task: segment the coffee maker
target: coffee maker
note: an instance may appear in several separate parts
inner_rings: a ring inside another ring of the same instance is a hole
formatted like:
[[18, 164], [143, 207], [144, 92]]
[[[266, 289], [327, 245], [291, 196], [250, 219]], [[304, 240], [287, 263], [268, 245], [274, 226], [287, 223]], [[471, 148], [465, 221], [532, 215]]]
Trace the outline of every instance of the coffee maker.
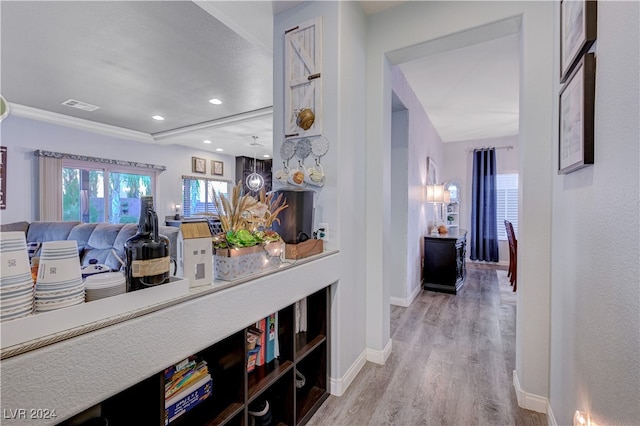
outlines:
[[281, 223], [274, 221], [272, 227], [281, 237], [286, 244], [297, 244], [312, 238], [313, 229], [314, 199], [315, 192], [313, 190], [295, 189], [280, 189], [274, 191], [276, 199], [281, 193], [286, 201], [288, 207], [282, 211], [277, 216]]

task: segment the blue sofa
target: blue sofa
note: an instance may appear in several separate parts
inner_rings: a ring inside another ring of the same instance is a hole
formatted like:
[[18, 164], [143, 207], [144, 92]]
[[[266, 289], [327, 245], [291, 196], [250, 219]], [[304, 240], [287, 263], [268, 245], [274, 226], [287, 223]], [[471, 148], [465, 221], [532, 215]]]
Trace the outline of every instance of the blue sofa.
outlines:
[[[118, 270], [122, 267], [119, 258], [124, 261], [126, 257], [124, 250], [124, 245], [127, 239], [136, 234], [137, 230], [137, 224], [84, 223], [79, 222], [19, 222], [0, 225], [0, 231], [25, 231], [27, 243], [41, 243], [47, 241], [76, 240], [78, 245], [81, 266], [89, 265], [91, 260], [95, 259], [99, 264], [104, 264], [113, 270]], [[176, 260], [177, 248], [177, 240], [179, 228], [173, 227], [159, 226], [159, 233], [166, 236], [169, 240], [169, 249], [171, 258]]]

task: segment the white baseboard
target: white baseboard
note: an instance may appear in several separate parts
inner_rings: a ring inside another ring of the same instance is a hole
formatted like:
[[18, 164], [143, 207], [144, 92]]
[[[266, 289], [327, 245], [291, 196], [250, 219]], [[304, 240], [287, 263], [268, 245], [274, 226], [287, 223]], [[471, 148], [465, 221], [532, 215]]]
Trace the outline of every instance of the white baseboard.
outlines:
[[550, 405], [548, 399], [545, 397], [525, 392], [521, 387], [519, 381], [516, 369], [513, 372], [513, 384], [514, 386], [518, 404], [522, 408], [538, 412], [547, 414], [547, 410]]
[[333, 378], [329, 378], [329, 392], [335, 396], [342, 396], [347, 389], [365, 364], [368, 361], [383, 365], [391, 354], [392, 348], [392, 340], [390, 339], [385, 347], [382, 351], [378, 351], [369, 349], [365, 349], [358, 357], [343, 376], [337, 379]]
[[366, 349], [366, 360], [373, 362], [380, 365], [384, 365], [386, 361], [390, 355], [392, 350], [392, 341], [390, 338], [388, 342], [383, 351], [379, 351], [370, 349]]
[[330, 378], [329, 381], [329, 391], [332, 395], [337, 396], [342, 396], [347, 389], [365, 364], [367, 359], [367, 352], [365, 349], [356, 360], [349, 368], [343, 377], [338, 379]]
[[550, 402], [548, 402], [547, 408], [547, 412], [546, 412], [549, 426], [558, 426], [558, 424], [553, 413], [552, 408], [550, 404]]
[[390, 297], [390, 304], [392, 305], [404, 307], [409, 307], [421, 291], [422, 287], [423, 286], [419, 285], [412, 291], [408, 298]]

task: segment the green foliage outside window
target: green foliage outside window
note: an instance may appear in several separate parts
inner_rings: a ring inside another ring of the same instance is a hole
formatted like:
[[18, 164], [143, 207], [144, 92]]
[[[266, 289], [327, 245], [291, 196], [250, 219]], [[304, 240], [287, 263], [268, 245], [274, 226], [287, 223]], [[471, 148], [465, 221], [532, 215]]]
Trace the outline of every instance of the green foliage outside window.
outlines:
[[[110, 217], [109, 223], [137, 223], [139, 212], [130, 210], [128, 199], [138, 199], [143, 195], [151, 195], [152, 176], [117, 172], [106, 173], [102, 170], [88, 170], [75, 167], [64, 167], [63, 172], [63, 221], [78, 221], [94, 223], [99, 222], [104, 222], [106, 217]], [[110, 212], [105, 212], [103, 193], [107, 193], [109, 198], [109, 206]], [[88, 180], [88, 191], [82, 189], [87, 183], [81, 184], [82, 177]], [[106, 188], [102, 188], [105, 174], [109, 176]]]

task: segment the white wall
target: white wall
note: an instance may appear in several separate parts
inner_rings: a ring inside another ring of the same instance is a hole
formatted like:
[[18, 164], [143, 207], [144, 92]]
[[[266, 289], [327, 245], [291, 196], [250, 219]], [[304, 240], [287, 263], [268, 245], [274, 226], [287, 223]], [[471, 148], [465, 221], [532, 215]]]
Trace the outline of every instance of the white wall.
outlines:
[[[640, 2], [598, 2], [598, 20], [596, 56], [595, 164], [567, 175], [553, 175], [553, 189], [551, 345], [550, 396], [552, 409], [558, 424], [570, 424], [575, 410], [589, 411], [596, 424], [638, 424], [640, 420], [640, 201], [639, 102]], [[558, 153], [554, 150], [554, 169]]]
[[[0, 143], [8, 148], [7, 181], [7, 209], [0, 212], [2, 223], [38, 220], [38, 162], [33, 152], [39, 149], [57, 152], [128, 161], [135, 161], [166, 166], [167, 170], [158, 174], [155, 205], [159, 217], [175, 214], [174, 205], [181, 202], [182, 175], [194, 175], [191, 171], [191, 157], [196, 156], [207, 159], [207, 170], [210, 170], [211, 160], [224, 161], [224, 180], [235, 181], [235, 158], [227, 155], [221, 155], [176, 145], [162, 146], [115, 138], [110, 136], [10, 115], [0, 125]], [[210, 173], [205, 176], [213, 177]]]
[[[366, 219], [369, 231], [388, 228], [389, 220], [385, 205], [389, 199], [385, 184], [390, 135], [388, 114], [391, 88], [389, 77], [388, 53], [406, 50], [424, 43], [482, 26], [501, 27], [513, 17], [520, 19], [521, 50], [520, 105], [520, 161], [522, 196], [519, 236], [519, 279], [517, 321], [516, 370], [524, 391], [543, 398], [548, 395], [549, 363], [550, 224], [552, 156], [552, 138], [556, 131], [552, 112], [557, 95], [554, 91], [555, 61], [553, 42], [554, 3], [550, 2], [407, 2], [369, 18], [367, 69], [367, 171], [383, 171], [379, 177], [368, 173], [367, 188], [367, 210], [377, 212]], [[377, 311], [384, 316], [388, 300], [385, 293], [389, 286], [386, 274], [375, 268], [375, 273], [367, 274], [367, 311]], [[368, 266], [384, 258], [384, 237], [368, 241], [367, 260]], [[386, 328], [381, 326], [377, 336], [368, 336], [368, 341], [377, 342], [380, 337], [385, 338]], [[524, 406], [535, 406], [527, 401], [522, 401]]]
[[326, 185], [317, 192], [315, 222], [329, 222], [329, 247], [340, 250], [340, 281], [333, 289], [331, 363], [332, 393], [340, 395], [364, 361], [365, 343], [365, 270], [364, 252], [368, 237], [364, 224], [366, 216], [364, 186], [365, 118], [362, 111], [365, 95], [363, 73], [365, 57], [365, 18], [357, 2], [306, 2], [275, 16], [274, 25], [274, 164], [281, 164], [279, 150], [284, 138], [284, 30], [321, 15], [323, 20], [322, 71], [323, 109], [323, 134], [330, 142], [329, 152], [321, 159], [326, 175]]
[[408, 306], [410, 302], [409, 298], [410, 284], [408, 280], [407, 256], [408, 246], [408, 201], [409, 197], [408, 190], [408, 162], [409, 114], [407, 109], [392, 111], [391, 167], [391, 206], [395, 220], [391, 222], [390, 237], [393, 248], [391, 255], [391, 265], [395, 276], [390, 289], [391, 303], [401, 306]]
[[[402, 231], [405, 240], [404, 259], [404, 278], [395, 266], [389, 264], [393, 277], [391, 281], [391, 303], [397, 303], [400, 297], [409, 303], [420, 291], [423, 249], [423, 236], [427, 233], [434, 216], [433, 206], [424, 202], [423, 193], [427, 178], [426, 165], [428, 156], [432, 157], [439, 168], [439, 176], [442, 177], [443, 151], [443, 144], [441, 139], [399, 67], [393, 67], [391, 74], [392, 91], [407, 109], [408, 117], [408, 136], [404, 158], [404, 164], [397, 164], [394, 158], [395, 145], [391, 142], [392, 158], [391, 166], [392, 184], [399, 179], [403, 182], [402, 194], [405, 198], [404, 212], [397, 208], [398, 202], [394, 202], [396, 187], [392, 186], [391, 201], [391, 229], [398, 227], [397, 222], [401, 223]], [[393, 252], [395, 257], [398, 245], [393, 243]], [[401, 285], [402, 293], [393, 292]], [[392, 241], [396, 236], [394, 231], [391, 236]], [[405, 279], [400, 284], [399, 276]], [[394, 128], [392, 125], [392, 137]]]
[[[442, 181], [457, 180], [462, 186], [459, 218], [461, 228], [470, 232], [471, 221], [472, 177], [473, 159], [472, 150], [481, 147], [498, 147], [513, 146], [513, 149], [496, 149], [496, 163], [497, 173], [519, 173], [518, 159], [519, 157], [518, 136], [507, 136], [497, 138], [452, 142], [444, 143], [444, 164], [442, 175]], [[508, 265], [509, 261], [508, 240], [499, 240], [499, 263]], [[467, 250], [467, 258], [470, 254], [470, 250]]]

